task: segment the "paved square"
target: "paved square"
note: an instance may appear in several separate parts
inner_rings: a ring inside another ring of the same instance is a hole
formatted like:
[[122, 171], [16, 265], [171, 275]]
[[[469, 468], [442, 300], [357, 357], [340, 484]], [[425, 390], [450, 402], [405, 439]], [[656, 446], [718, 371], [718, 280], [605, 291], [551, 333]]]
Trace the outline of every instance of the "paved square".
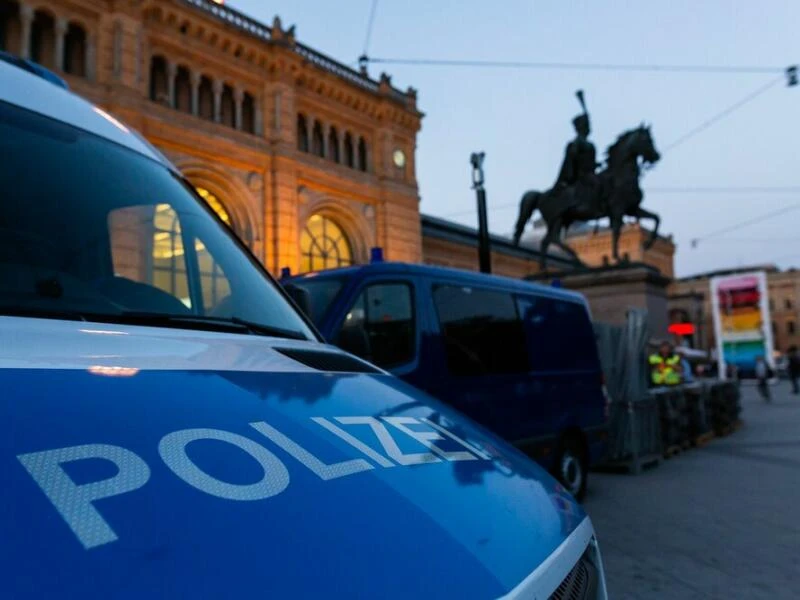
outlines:
[[800, 599], [800, 396], [791, 395], [786, 381], [772, 387], [773, 401], [767, 405], [757, 395], [752, 383], [742, 385], [744, 427], [730, 436], [714, 440], [705, 447], [686, 451], [639, 476], [592, 473], [585, 506], [593, 521], [601, 543], [611, 598], [628, 600], [649, 599]]

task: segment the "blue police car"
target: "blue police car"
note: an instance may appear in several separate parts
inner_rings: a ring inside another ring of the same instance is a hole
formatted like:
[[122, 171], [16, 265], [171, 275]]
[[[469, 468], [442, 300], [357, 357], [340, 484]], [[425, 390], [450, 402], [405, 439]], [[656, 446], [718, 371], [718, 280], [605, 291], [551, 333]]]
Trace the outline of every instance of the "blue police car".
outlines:
[[363, 360], [323, 343], [315, 328], [181, 176], [153, 147], [109, 114], [71, 94], [56, 81], [7, 60], [0, 60], [0, 185], [4, 191], [0, 219], [0, 549], [1, 598], [224, 598], [271, 597], [426, 598], [607, 598], [602, 565], [591, 521], [566, 490], [527, 457], [451, 409]]

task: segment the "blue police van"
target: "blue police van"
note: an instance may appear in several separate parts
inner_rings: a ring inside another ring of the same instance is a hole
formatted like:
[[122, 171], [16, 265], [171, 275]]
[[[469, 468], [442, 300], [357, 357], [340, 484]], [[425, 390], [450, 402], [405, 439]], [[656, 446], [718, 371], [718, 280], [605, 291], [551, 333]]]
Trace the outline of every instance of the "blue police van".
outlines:
[[377, 261], [370, 264], [312, 273], [284, 280], [289, 289], [299, 288], [308, 294], [310, 316], [324, 337], [332, 343], [383, 368], [450, 405], [526, 451], [554, 473], [577, 499], [585, 495], [589, 467], [605, 457], [609, 403], [587, 302], [580, 294], [513, 279], [439, 267]]
[[447, 406], [381, 369], [324, 342], [312, 323], [168, 160], [140, 136], [104, 110], [72, 95], [58, 79], [43, 76], [37, 67], [0, 57], [0, 310], [0, 598], [445, 598], [607, 598], [602, 562], [591, 520], [564, 487], [520, 452]]

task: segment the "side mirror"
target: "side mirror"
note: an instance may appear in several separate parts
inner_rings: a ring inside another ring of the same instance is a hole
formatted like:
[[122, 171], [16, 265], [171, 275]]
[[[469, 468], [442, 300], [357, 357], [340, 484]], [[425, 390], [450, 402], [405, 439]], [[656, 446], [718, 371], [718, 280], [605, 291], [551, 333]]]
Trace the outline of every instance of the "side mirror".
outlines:
[[304, 314], [310, 318], [312, 313], [311, 310], [311, 297], [309, 292], [305, 289], [299, 286], [290, 283], [283, 286], [288, 295], [290, 296], [297, 306]]

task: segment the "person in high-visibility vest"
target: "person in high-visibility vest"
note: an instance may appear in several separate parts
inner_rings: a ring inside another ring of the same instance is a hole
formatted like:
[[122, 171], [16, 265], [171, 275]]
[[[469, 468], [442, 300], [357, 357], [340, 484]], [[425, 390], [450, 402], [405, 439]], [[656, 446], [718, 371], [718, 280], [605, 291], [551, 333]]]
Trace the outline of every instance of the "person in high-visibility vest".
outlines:
[[660, 346], [658, 353], [652, 354], [649, 358], [649, 362], [651, 370], [651, 380], [654, 386], [666, 386], [682, 384], [682, 372], [681, 359], [673, 350], [672, 345], [668, 342], [663, 342]]

